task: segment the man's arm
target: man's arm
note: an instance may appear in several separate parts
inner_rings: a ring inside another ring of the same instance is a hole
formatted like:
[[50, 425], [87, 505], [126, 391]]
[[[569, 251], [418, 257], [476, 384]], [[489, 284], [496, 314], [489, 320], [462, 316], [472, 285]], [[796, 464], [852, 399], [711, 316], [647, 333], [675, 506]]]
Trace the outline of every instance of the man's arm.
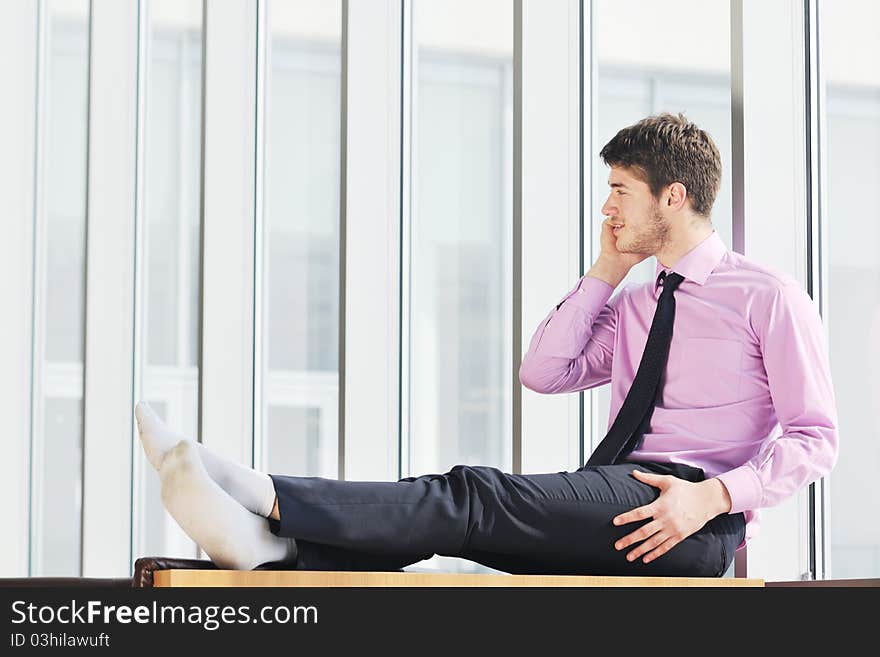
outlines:
[[588, 389], [609, 382], [617, 320], [616, 305], [619, 297], [608, 302], [614, 290], [626, 273], [599, 261], [543, 320], [533, 335], [528, 350], [523, 358], [519, 373], [521, 383], [534, 391], [547, 394], [560, 393]]
[[717, 476], [729, 493], [731, 501], [730, 513], [773, 506], [781, 502], [804, 486], [829, 473], [835, 465], [838, 454], [838, 421], [824, 329], [816, 306], [804, 290], [794, 283], [787, 283], [780, 286], [773, 294], [765, 314], [758, 319], [756, 329], [759, 337], [773, 405], [783, 432], [763, 444], [759, 454], [742, 465]]

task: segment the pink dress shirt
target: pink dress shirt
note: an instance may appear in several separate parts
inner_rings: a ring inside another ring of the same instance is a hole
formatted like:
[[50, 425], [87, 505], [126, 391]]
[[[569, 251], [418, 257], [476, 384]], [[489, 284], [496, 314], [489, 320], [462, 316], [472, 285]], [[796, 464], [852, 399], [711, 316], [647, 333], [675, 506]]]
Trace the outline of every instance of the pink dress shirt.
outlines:
[[738, 550], [757, 534], [760, 508], [773, 506], [832, 470], [838, 456], [838, 421], [825, 335], [817, 306], [792, 276], [756, 263], [727, 248], [716, 230], [668, 270], [657, 260], [654, 283], [627, 284], [612, 299], [613, 287], [599, 279], [585, 275], [536, 329], [519, 371], [521, 384], [539, 393], [552, 394], [584, 390], [611, 382], [609, 429], [634, 380], [662, 288], [656, 282], [661, 271], [675, 271], [685, 278], [675, 293], [676, 313], [666, 370], [648, 432], [626, 459], [680, 463], [704, 469], [707, 478], [716, 477], [724, 483], [732, 499], [731, 513], [744, 512], [747, 533]]

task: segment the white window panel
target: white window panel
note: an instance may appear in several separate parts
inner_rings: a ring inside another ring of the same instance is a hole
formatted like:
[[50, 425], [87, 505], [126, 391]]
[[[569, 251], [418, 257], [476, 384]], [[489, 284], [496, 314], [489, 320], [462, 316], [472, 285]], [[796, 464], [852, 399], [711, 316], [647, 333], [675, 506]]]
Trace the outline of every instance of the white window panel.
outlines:
[[[580, 2], [576, 0], [554, 0], [546, 2], [517, 2], [521, 9], [522, 66], [520, 171], [517, 177], [521, 192], [521, 285], [522, 319], [517, 367], [528, 348], [532, 334], [551, 308], [571, 289], [583, 272], [582, 247], [581, 219], [580, 110]], [[581, 464], [581, 394], [542, 395], [521, 387], [521, 472], [549, 472], [577, 469]], [[589, 152], [589, 141], [585, 140], [585, 152]]]
[[401, 0], [374, 0], [347, 2], [346, 142], [345, 225], [346, 244], [345, 267], [344, 386], [344, 478], [351, 480], [393, 480], [399, 477], [398, 451], [400, 282], [400, 183]]
[[880, 59], [880, 5], [870, 0], [823, 0], [810, 3], [818, 13], [813, 22], [818, 28], [820, 109], [823, 113], [821, 127], [821, 243], [823, 271], [814, 271], [814, 280], [821, 280], [822, 308], [828, 326], [830, 358], [841, 431], [840, 453], [837, 465], [824, 483], [826, 501], [824, 578], [880, 578], [880, 525], [865, 518], [876, 516], [880, 498], [874, 475], [880, 465], [880, 442], [876, 417], [880, 395], [880, 353], [878, 349], [878, 270], [880, 266], [876, 246], [880, 240], [880, 208], [869, 200], [880, 176], [880, 69], [876, 64]]
[[255, 196], [256, 67], [257, 0], [230, 0], [206, 3], [205, 30], [203, 157], [203, 290], [201, 394], [200, 423], [202, 442], [220, 455], [252, 466], [253, 404], [254, 274]]
[[273, 473], [334, 478], [341, 475], [339, 417], [340, 218], [342, 173], [342, 0], [274, 0], [260, 4], [259, 28], [257, 156], [256, 304], [254, 453], [256, 467]]
[[130, 483], [132, 449], [134, 440], [132, 370], [137, 139], [138, 2], [92, 1], [90, 67], [88, 214], [85, 390], [84, 421], [83, 576], [95, 577], [124, 576], [131, 573], [130, 549], [131, 507]]
[[37, 134], [35, 141], [34, 221], [33, 368], [32, 372], [30, 501], [30, 575], [78, 576], [82, 573], [83, 425], [82, 419], [83, 387], [87, 137], [89, 29], [89, 4], [84, 0], [65, 2], [50, 0], [39, 4], [39, 23], [36, 106]]
[[0, 360], [4, 365], [0, 372], [0, 414], [8, 431], [0, 461], [0, 524], [7, 538], [0, 542], [0, 577], [20, 577], [28, 575], [28, 481], [30, 441], [32, 296], [33, 214], [35, 119], [37, 36], [37, 3], [33, 2], [0, 3], [0, 79], [4, 80], [4, 101], [0, 106], [0, 141], [4, 146], [0, 153], [0, 214], [3, 238], [0, 242], [0, 305], [5, 311], [0, 330]]
[[[491, 465], [510, 471], [513, 457], [513, 200], [513, 4], [505, 0], [432, 2], [404, 2], [403, 235], [401, 454], [401, 476], [443, 472], [457, 463]], [[414, 567], [488, 571], [476, 563], [436, 556]]]
[[[139, 106], [139, 217], [137, 345], [135, 360], [137, 400], [146, 400], [175, 431], [192, 440], [198, 436], [198, 351], [200, 299], [199, 289], [201, 216], [200, 212], [202, 55], [202, 0], [149, 0], [142, 21]], [[159, 554], [193, 559], [198, 554], [196, 545], [165, 510], [161, 501], [159, 479], [138, 442], [134, 445], [132, 558]]]
[[445, 471], [458, 463], [490, 465], [508, 470], [512, 467], [513, 297], [512, 282], [513, 4], [497, 0], [432, 2], [420, 0], [412, 4], [412, 52], [411, 87], [404, 101], [412, 111], [411, 146], [404, 169], [411, 168], [408, 226], [404, 249], [410, 249], [408, 269], [403, 272], [411, 287], [405, 292], [404, 330], [408, 332], [406, 399], [403, 410], [408, 438], [404, 453], [403, 475]]

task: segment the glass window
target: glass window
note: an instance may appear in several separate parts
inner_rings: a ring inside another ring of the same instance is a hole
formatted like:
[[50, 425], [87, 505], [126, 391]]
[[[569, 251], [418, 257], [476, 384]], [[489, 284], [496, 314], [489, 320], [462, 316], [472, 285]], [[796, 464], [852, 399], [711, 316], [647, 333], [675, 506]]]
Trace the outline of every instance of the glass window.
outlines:
[[[142, 356], [142, 395], [165, 421], [188, 438], [196, 440], [198, 431], [200, 210], [202, 3], [198, 0], [154, 0], [150, 2], [144, 103], [143, 207]], [[194, 558], [198, 549], [166, 512], [160, 499], [158, 476], [146, 460], [142, 449], [134, 450], [137, 490], [135, 555], [158, 554]]]
[[457, 464], [484, 464], [511, 470], [511, 396], [510, 375], [512, 215], [512, 82], [513, 8], [510, 2], [499, 0], [436, 3], [419, 0], [412, 5], [413, 64], [411, 245], [409, 316], [405, 318], [405, 330], [410, 331], [409, 378], [410, 474], [444, 472]]
[[820, 3], [819, 32], [825, 95], [826, 150], [824, 156], [827, 174], [824, 188], [827, 232], [821, 246], [827, 263], [828, 279], [826, 318], [829, 334], [830, 361], [839, 417], [840, 449], [837, 465], [828, 478], [830, 493], [830, 576], [837, 578], [880, 578], [880, 527], [873, 519], [877, 514], [864, 511], [880, 509], [880, 494], [871, 475], [880, 468], [880, 428], [876, 416], [880, 387], [880, 265], [874, 245], [880, 243], [880, 208], [869, 200], [880, 177], [880, 69], [875, 65], [880, 59], [880, 6], [868, 0], [825, 0]]
[[[410, 289], [403, 329], [409, 332], [409, 354], [404, 354], [404, 366], [409, 368], [409, 453], [404, 455], [404, 474], [416, 475], [445, 472], [457, 464], [490, 465], [509, 471], [512, 466], [511, 397], [512, 233], [513, 3], [506, 0], [453, 1], [440, 3], [420, 0], [412, 3], [412, 73], [411, 122], [412, 126], [410, 236]], [[465, 560], [436, 557], [418, 564], [415, 569], [492, 572], [487, 568]]]
[[268, 407], [268, 435], [274, 438], [269, 442], [266, 458], [267, 462], [271, 464], [272, 472], [287, 474], [294, 472], [321, 472], [321, 455], [320, 444], [322, 432], [320, 408], [314, 407], [297, 407], [291, 404]]
[[36, 320], [34, 414], [31, 515], [31, 576], [77, 576], [81, 575], [82, 437], [82, 409], [85, 305], [84, 300], [85, 260], [87, 129], [88, 119], [88, 38], [89, 4], [86, 0], [62, 2], [51, 0], [45, 3], [44, 87], [40, 90], [42, 115], [37, 117], [41, 143], [37, 161], [38, 219], [37, 239], [39, 269], [35, 283], [38, 313]]
[[[82, 481], [82, 443], [81, 439], [82, 413], [81, 397], [46, 397], [44, 401], [44, 448], [41, 478], [42, 483], [36, 502], [40, 523], [37, 529], [38, 558], [34, 565], [34, 574], [44, 576], [75, 576], [81, 573], [80, 555], [81, 545]], [[80, 373], [79, 369], [70, 382], [79, 388]]]
[[257, 365], [262, 374], [262, 410], [263, 444], [261, 469], [287, 475], [338, 477], [338, 377], [339, 271], [341, 59], [341, 3], [312, 0], [267, 3], [267, 42], [264, 108], [264, 159], [262, 287], [262, 362]]

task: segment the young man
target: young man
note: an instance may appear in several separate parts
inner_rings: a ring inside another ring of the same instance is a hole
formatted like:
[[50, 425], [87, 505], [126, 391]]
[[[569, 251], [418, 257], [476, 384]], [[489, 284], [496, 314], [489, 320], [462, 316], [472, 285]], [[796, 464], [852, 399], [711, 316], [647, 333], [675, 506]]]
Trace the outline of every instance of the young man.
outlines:
[[[720, 156], [709, 135], [682, 117], [665, 114], [645, 119], [620, 131], [600, 152], [610, 170], [610, 194], [604, 205], [600, 255], [590, 270], [537, 327], [520, 369], [520, 382], [535, 391], [554, 395], [612, 383], [609, 431], [585, 465], [576, 471], [517, 476], [484, 466], [456, 466], [449, 472], [386, 482], [353, 482], [263, 474], [224, 460], [170, 430], [142, 403], [135, 409], [144, 449], [162, 479], [162, 499], [173, 517], [220, 567], [244, 569], [275, 561], [303, 570], [395, 570], [437, 554], [466, 558], [511, 573], [530, 573], [721, 576], [758, 527], [758, 509], [776, 504], [833, 469], [838, 453], [837, 417], [824, 334], [816, 306], [793, 278], [728, 250], [712, 227], [710, 212], [721, 180]], [[654, 281], [626, 286], [612, 299], [612, 293], [632, 267], [652, 255], [658, 258]]]

